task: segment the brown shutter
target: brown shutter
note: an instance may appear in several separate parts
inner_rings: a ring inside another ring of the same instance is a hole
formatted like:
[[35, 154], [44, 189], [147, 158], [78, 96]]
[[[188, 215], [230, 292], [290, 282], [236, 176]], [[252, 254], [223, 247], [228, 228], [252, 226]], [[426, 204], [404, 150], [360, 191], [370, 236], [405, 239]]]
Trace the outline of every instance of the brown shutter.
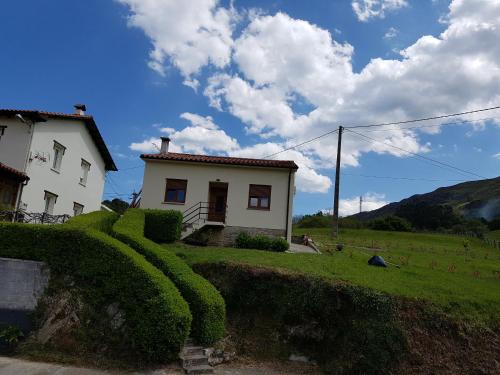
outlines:
[[187, 180], [173, 179], [167, 179], [167, 189], [176, 189], [185, 190], [187, 186]]
[[271, 193], [271, 186], [269, 185], [250, 185], [249, 194], [250, 196], [261, 197], [270, 197]]

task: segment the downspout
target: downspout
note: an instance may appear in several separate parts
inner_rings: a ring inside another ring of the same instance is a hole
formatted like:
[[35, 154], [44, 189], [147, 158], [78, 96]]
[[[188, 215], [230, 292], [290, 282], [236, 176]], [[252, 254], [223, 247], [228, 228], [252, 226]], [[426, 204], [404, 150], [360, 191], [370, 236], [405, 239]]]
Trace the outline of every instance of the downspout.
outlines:
[[292, 169], [289, 170], [288, 183], [287, 204], [287, 208], [286, 223], [286, 232], [285, 230], [286, 239], [288, 239], [289, 230], [290, 230], [289, 226], [290, 204], [290, 189], [291, 179]]
[[[26, 124], [27, 126], [28, 124], [28, 130], [30, 135], [26, 157], [24, 165], [24, 169], [23, 171], [27, 176], [27, 170], [30, 156], [32, 143], [34, 132], [34, 127], [35, 121], [29, 119], [30, 123], [29, 123], [20, 116], [20, 120]], [[22, 182], [20, 187], [18, 190], [18, 194], [17, 201], [15, 209], [15, 211], [18, 211], [21, 201], [22, 197], [23, 189], [28, 183], [29, 179], [27, 180]]]

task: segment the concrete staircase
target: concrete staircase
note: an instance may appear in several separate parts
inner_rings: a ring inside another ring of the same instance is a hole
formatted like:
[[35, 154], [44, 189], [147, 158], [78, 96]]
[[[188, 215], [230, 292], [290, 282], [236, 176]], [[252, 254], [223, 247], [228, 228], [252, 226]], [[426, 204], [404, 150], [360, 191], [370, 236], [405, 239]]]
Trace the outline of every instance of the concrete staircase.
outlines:
[[214, 369], [209, 363], [209, 358], [204, 347], [197, 346], [193, 343], [192, 339], [188, 339], [180, 355], [180, 358], [182, 362], [182, 366], [186, 374], [214, 374]]

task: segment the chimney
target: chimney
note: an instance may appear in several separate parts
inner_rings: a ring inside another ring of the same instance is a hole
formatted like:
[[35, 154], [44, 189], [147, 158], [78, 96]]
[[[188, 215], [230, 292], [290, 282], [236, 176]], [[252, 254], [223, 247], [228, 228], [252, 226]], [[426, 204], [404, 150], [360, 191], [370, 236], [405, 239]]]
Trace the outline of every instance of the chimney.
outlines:
[[163, 153], [168, 153], [169, 146], [170, 140], [170, 138], [166, 137], [161, 137], [161, 147], [160, 151], [163, 155]]
[[84, 104], [75, 104], [74, 106], [75, 110], [75, 114], [82, 116], [84, 116], [85, 115], [86, 107]]

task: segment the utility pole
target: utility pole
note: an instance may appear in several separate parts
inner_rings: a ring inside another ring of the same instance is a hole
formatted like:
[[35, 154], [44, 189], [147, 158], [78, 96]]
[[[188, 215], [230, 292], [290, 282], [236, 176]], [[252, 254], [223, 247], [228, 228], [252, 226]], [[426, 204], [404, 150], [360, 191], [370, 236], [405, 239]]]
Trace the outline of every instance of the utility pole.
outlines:
[[337, 156], [336, 163], [335, 186], [334, 197], [333, 220], [333, 237], [338, 237], [339, 231], [339, 200], [340, 178], [341, 156], [342, 135], [344, 128], [341, 126], [339, 126], [338, 133], [338, 139]]
[[364, 197], [360, 196], [359, 207], [359, 213], [360, 213], [362, 212], [362, 208], [363, 198]]

